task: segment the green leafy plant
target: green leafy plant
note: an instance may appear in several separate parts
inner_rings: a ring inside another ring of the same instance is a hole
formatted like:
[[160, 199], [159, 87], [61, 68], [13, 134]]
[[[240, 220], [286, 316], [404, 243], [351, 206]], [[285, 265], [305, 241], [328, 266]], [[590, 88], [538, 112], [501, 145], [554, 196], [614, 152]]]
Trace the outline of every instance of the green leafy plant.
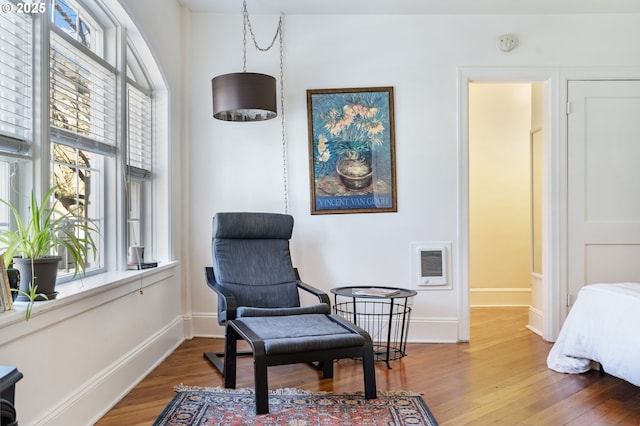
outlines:
[[[40, 202], [36, 201], [35, 193], [32, 192], [28, 220], [24, 221], [17, 207], [5, 200], [0, 199], [0, 202], [9, 208], [15, 221], [15, 229], [0, 232], [0, 243], [5, 251], [3, 256], [6, 266], [10, 265], [17, 254], [21, 255], [24, 259], [41, 259], [51, 255], [62, 246], [73, 260], [75, 278], [79, 270], [84, 273], [86, 269], [86, 261], [90, 249], [96, 254], [96, 245], [92, 235], [98, 232], [92, 223], [69, 212], [65, 213], [55, 209], [57, 200], [50, 207], [48, 201], [52, 198], [55, 192], [55, 188], [50, 188]], [[47, 295], [39, 292], [37, 284], [31, 281], [27, 290], [19, 289], [11, 289], [26, 298], [28, 302], [25, 315], [26, 320], [30, 319], [33, 306], [36, 300], [48, 299]], [[34, 262], [31, 262], [31, 276], [35, 278]]]
[[9, 207], [14, 218], [16, 226], [16, 230], [6, 230], [0, 233], [0, 243], [5, 247], [4, 260], [7, 266], [11, 263], [13, 258], [18, 254], [27, 259], [41, 259], [50, 255], [59, 247], [64, 247], [73, 260], [75, 277], [79, 271], [85, 272], [86, 266], [86, 259], [91, 249], [95, 257], [96, 244], [91, 234], [98, 232], [94, 225], [85, 219], [69, 213], [63, 213], [55, 209], [57, 202], [55, 202], [49, 207], [48, 202], [52, 197], [55, 191], [55, 187], [48, 190], [41, 202], [37, 201], [34, 193], [32, 191], [30, 206], [29, 219], [25, 222], [16, 207], [7, 201], [0, 199], [0, 202]]
[[33, 306], [37, 298], [41, 298], [48, 299], [46, 295], [42, 293], [38, 293], [37, 289], [37, 285], [33, 285], [33, 283], [30, 283], [28, 292], [18, 289], [12, 289], [13, 292], [20, 293], [28, 299], [25, 316], [25, 320], [28, 321], [30, 318]]

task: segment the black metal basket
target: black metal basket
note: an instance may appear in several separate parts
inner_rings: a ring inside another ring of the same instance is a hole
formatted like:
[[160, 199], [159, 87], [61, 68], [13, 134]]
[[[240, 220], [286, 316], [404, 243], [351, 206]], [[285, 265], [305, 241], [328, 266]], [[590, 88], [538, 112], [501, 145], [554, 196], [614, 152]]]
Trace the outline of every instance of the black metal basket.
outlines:
[[406, 356], [406, 345], [411, 309], [410, 307], [393, 301], [363, 300], [337, 303], [334, 307], [335, 313], [352, 322], [367, 331], [372, 339], [375, 358], [378, 361], [386, 361], [399, 359]]

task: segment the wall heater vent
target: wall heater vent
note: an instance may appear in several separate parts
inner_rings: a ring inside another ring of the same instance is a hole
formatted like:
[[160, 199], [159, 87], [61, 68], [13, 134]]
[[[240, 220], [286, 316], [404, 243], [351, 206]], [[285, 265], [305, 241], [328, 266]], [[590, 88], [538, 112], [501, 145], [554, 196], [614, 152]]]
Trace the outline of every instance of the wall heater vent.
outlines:
[[451, 242], [444, 243], [412, 243], [412, 288], [416, 290], [443, 289], [452, 288], [451, 283], [449, 278], [450, 266], [449, 260], [451, 248]]

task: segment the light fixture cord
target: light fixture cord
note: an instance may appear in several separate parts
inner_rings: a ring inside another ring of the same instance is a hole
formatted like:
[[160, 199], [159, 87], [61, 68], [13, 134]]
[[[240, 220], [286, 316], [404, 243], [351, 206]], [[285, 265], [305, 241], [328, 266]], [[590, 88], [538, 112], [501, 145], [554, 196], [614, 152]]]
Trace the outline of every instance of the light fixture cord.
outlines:
[[285, 114], [285, 101], [284, 78], [284, 59], [283, 36], [283, 30], [284, 24], [282, 15], [280, 18], [279, 27], [280, 67], [280, 76], [281, 118], [282, 142], [282, 154], [283, 176], [284, 209], [285, 214], [288, 214], [288, 209], [289, 205], [288, 198], [288, 167], [287, 160], [288, 154]]
[[280, 34], [282, 28], [283, 18], [281, 14], [276, 31], [272, 40], [268, 47], [263, 48], [258, 45], [255, 35], [252, 28], [246, 3], [246, 0], [243, 0], [243, 14], [244, 34], [245, 32], [244, 41], [246, 45], [246, 28], [248, 27], [253, 42], [256, 49], [263, 52], [270, 50], [278, 39], [278, 35]]
[[284, 209], [285, 214], [287, 214], [289, 205], [288, 196], [288, 173], [287, 154], [288, 152], [287, 143], [285, 113], [284, 78], [284, 61], [283, 32], [284, 20], [281, 14], [276, 31], [270, 44], [266, 47], [259, 46], [252, 27], [247, 7], [246, 0], [243, 0], [242, 15], [243, 13], [243, 72], [246, 72], [246, 44], [247, 28], [248, 28], [254, 45], [257, 50], [263, 52], [269, 51], [274, 45], [277, 39], [279, 42], [280, 58], [280, 109], [282, 135], [282, 155], [283, 177]]
[[247, 53], [246, 46], [246, 40], [248, 20], [248, 14], [246, 5], [246, 1], [243, 1], [243, 8], [242, 12], [243, 16], [243, 72], [246, 72]]

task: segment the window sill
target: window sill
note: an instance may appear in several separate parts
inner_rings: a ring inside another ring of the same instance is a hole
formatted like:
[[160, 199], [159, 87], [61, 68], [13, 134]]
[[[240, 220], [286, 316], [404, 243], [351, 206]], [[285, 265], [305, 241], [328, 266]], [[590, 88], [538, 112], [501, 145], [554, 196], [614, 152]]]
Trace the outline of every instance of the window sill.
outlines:
[[[91, 298], [96, 298], [95, 302], [74, 310], [76, 313], [98, 306], [123, 295], [143, 288], [157, 282], [156, 278], [171, 275], [179, 262], [173, 261], [160, 263], [158, 267], [137, 271], [131, 271], [109, 272], [82, 278], [56, 285], [57, 297], [52, 300], [37, 302], [33, 305], [31, 316], [29, 323], [39, 323], [42, 318], [38, 318], [49, 312], [58, 311]], [[28, 302], [14, 302], [14, 309], [0, 313], [0, 337], [13, 325], [19, 323], [25, 323], [25, 313]], [[3, 337], [0, 341], [7, 341]], [[20, 336], [11, 336], [15, 338]]]

